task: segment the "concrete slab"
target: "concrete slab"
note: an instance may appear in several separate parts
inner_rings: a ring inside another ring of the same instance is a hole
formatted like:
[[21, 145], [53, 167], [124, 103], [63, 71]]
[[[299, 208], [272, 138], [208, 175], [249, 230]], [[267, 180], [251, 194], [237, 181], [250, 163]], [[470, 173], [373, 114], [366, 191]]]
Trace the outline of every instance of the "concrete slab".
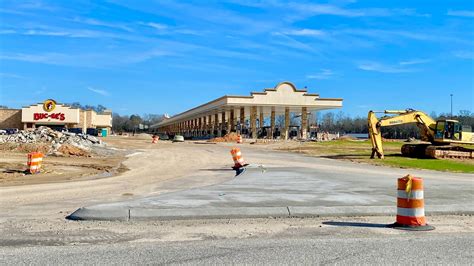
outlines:
[[67, 217], [67, 219], [74, 220], [116, 220], [125, 221], [129, 220], [130, 215], [130, 211], [128, 207], [124, 206], [120, 206], [114, 205], [115, 206], [101, 205], [97, 205], [90, 207], [83, 207], [77, 210]]
[[309, 157], [297, 154], [268, 153], [268, 157], [283, 157], [295, 167], [279, 167], [272, 165], [268, 167], [253, 167], [246, 169], [244, 173], [229, 181], [215, 185], [133, 200], [83, 208], [72, 214], [78, 219], [124, 219], [129, 209], [129, 219], [175, 219], [198, 218], [265, 217], [271, 216], [278, 217], [296, 216], [298, 217], [313, 216], [395, 215], [397, 179], [409, 173], [425, 179], [425, 208], [427, 214], [474, 214], [473, 198], [474, 186], [474, 175], [446, 173], [431, 171], [398, 169]]
[[226, 207], [216, 208], [195, 208], [191, 209], [183, 208], [166, 209], [160, 208], [138, 208], [132, 207], [130, 213], [130, 220], [157, 220], [155, 219], [164, 220], [187, 219], [194, 218], [205, 219], [220, 218], [218, 219], [232, 218], [250, 218], [273, 217], [288, 217], [289, 213], [287, 207], [267, 207], [263, 208], [255, 207], [238, 207], [230, 208]]

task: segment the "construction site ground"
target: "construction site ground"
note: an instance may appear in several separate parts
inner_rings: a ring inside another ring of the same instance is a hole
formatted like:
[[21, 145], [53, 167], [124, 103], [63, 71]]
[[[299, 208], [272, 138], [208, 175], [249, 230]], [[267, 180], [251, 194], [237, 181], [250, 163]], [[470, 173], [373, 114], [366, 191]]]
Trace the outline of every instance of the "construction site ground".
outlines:
[[[119, 222], [89, 221], [83, 222], [69, 221], [64, 218], [80, 207], [120, 202], [125, 202], [183, 193], [190, 189], [206, 191], [216, 186], [235, 180], [229, 149], [237, 144], [230, 143], [211, 143], [203, 141], [189, 141], [182, 143], [163, 141], [153, 145], [147, 136], [129, 137], [118, 136], [106, 138], [107, 144], [117, 152], [107, 157], [46, 157], [44, 161], [45, 174], [3, 178], [0, 187], [0, 235], [0, 245], [9, 246], [98, 244], [123, 242], [130, 243], [144, 243], [156, 241], [178, 241], [235, 238], [253, 238], [265, 235], [291, 234], [293, 229], [301, 234], [309, 232], [315, 236], [343, 235], [347, 232], [370, 236], [383, 237], [388, 234], [402, 236], [407, 233], [377, 226], [395, 222], [395, 213], [372, 217], [361, 215], [357, 217], [348, 217], [339, 214], [320, 218], [249, 218], [233, 220], [226, 219], [208, 220], [166, 221], [141, 221]], [[265, 145], [244, 143], [240, 147], [247, 162], [272, 167], [295, 167], [318, 171], [346, 173], [348, 181], [353, 180], [359, 184], [365, 182], [361, 175], [367, 171], [383, 180], [377, 184], [387, 184], [387, 190], [394, 190], [393, 199], [383, 196], [383, 200], [395, 203], [396, 177], [412, 171], [397, 170], [382, 166], [371, 166], [365, 163], [335, 160], [327, 158], [312, 158], [307, 155], [274, 150], [302, 147], [300, 143], [289, 142]], [[471, 174], [450, 173], [422, 170], [413, 171], [433, 185], [428, 193], [459, 197], [459, 205], [472, 207], [473, 178]], [[452, 216], [447, 213], [442, 215], [430, 215], [427, 220], [439, 229], [432, 234], [468, 234], [471, 238], [473, 232], [472, 215], [460, 212]], [[25, 169], [26, 153], [10, 152], [1, 152], [2, 169]], [[320, 193], [332, 193], [330, 189], [321, 188]], [[374, 192], [366, 191], [367, 195], [373, 196]], [[355, 190], [349, 193], [365, 193]], [[446, 180], [446, 186], [440, 185]]]

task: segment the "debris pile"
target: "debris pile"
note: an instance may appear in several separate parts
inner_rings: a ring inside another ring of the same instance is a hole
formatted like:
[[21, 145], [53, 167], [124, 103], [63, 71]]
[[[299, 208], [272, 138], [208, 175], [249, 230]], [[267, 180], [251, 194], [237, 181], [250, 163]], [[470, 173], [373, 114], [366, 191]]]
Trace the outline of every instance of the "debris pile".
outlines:
[[66, 155], [89, 156], [91, 150], [96, 147], [105, 147], [105, 144], [98, 138], [90, 135], [82, 134], [78, 134], [70, 132], [61, 132], [55, 131], [47, 127], [39, 127], [33, 130], [23, 130], [11, 135], [4, 135], [0, 136], [0, 144], [5, 143], [13, 144], [14, 143], [18, 144], [17, 147], [22, 147], [26, 144], [36, 144], [44, 147], [46, 143], [49, 148], [47, 153], [59, 156]]
[[233, 132], [231, 133], [224, 135], [226, 136], [214, 138], [209, 140], [211, 142], [237, 142], [239, 134]]

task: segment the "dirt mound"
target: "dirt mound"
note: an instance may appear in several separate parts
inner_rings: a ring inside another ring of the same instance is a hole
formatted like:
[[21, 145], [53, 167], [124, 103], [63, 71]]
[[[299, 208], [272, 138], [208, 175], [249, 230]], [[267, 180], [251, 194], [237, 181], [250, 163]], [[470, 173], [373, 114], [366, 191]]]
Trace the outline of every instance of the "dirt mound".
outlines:
[[57, 151], [63, 155], [68, 156], [78, 156], [89, 157], [91, 156], [90, 153], [85, 150], [79, 148], [68, 144], [64, 144], [59, 147]]
[[239, 135], [240, 134], [234, 133], [229, 133], [222, 137], [220, 137], [214, 138], [209, 140], [209, 142], [237, 142]]

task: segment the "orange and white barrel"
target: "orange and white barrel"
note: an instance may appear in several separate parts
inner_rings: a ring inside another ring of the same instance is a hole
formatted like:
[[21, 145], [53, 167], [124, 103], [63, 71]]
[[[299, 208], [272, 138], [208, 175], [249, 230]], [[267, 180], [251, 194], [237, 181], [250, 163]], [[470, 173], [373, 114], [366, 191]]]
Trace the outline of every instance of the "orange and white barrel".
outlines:
[[231, 153], [234, 163], [234, 168], [241, 168], [245, 163], [240, 149], [238, 148], [233, 148], [232, 150], [231, 148]]
[[40, 173], [42, 163], [43, 155], [41, 152], [32, 152], [28, 154], [28, 160], [27, 164], [29, 168], [28, 170], [30, 174]]
[[237, 138], [237, 143], [239, 144], [243, 143], [243, 139], [241, 135], [238, 135]]
[[424, 230], [431, 230], [435, 227], [428, 226], [426, 222], [424, 204], [424, 196], [423, 179], [409, 175], [398, 179], [397, 202], [397, 213], [395, 227], [416, 228], [422, 231], [422, 228], [427, 228]]

